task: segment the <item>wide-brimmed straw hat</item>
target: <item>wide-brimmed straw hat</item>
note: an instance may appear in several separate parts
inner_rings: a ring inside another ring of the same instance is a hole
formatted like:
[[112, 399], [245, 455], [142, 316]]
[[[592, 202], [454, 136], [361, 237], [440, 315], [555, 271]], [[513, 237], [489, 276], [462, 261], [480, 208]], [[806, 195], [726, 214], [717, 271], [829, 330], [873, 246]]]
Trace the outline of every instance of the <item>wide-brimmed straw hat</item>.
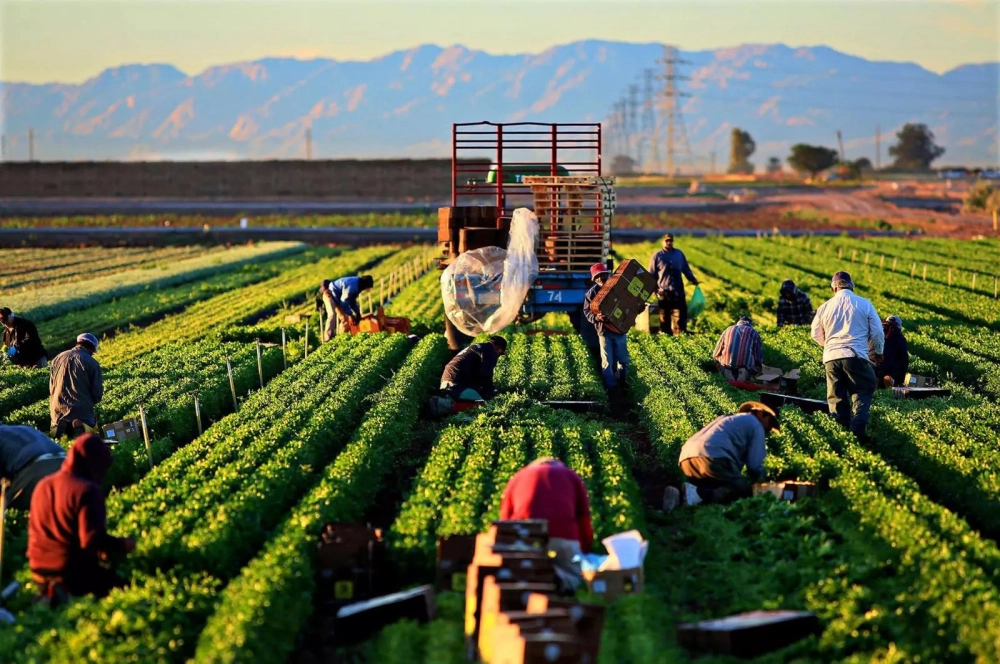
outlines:
[[774, 421], [774, 430], [780, 430], [780, 422], [778, 414], [774, 409], [764, 403], [753, 401], [749, 401], [741, 404], [738, 409], [738, 413], [748, 413], [756, 411], [761, 411], [771, 416]]

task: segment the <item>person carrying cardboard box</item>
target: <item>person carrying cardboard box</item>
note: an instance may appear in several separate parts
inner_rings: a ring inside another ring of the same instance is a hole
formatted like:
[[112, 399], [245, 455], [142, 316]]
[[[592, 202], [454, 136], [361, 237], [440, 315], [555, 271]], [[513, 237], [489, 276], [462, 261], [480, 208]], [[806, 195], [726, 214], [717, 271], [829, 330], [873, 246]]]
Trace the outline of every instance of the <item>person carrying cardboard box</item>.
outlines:
[[629, 358], [626, 334], [614, 331], [607, 326], [604, 315], [592, 311], [591, 304], [610, 276], [610, 272], [604, 263], [596, 263], [590, 267], [591, 280], [594, 284], [585, 295], [583, 306], [584, 318], [594, 326], [598, 337], [602, 370], [602, 380], [606, 388], [611, 394], [613, 400], [617, 401], [625, 385], [629, 363]]
[[[719, 417], [694, 435], [683, 445], [679, 458], [680, 469], [688, 480], [684, 487], [685, 504], [694, 505], [702, 502], [724, 504], [752, 495], [751, 484], [743, 474], [744, 465], [751, 481], [757, 481], [764, 475], [763, 463], [767, 453], [766, 434], [779, 428], [778, 412], [761, 402], [744, 402], [739, 408], [737, 414]], [[672, 492], [668, 490], [667, 506], [670, 510], [680, 502], [680, 492], [674, 487]]]
[[820, 306], [812, 323], [811, 337], [824, 348], [823, 357], [827, 380], [827, 399], [830, 411], [842, 426], [849, 429], [858, 439], [864, 437], [877, 380], [872, 364], [881, 362], [885, 339], [882, 322], [870, 301], [855, 294], [853, 280], [848, 272], [836, 272], [831, 281], [833, 297]]
[[723, 333], [714, 349], [713, 356], [719, 371], [727, 380], [746, 382], [760, 373], [763, 361], [761, 336], [753, 327], [752, 322], [749, 316], [741, 316], [735, 325], [728, 327]]
[[78, 336], [76, 347], [58, 355], [53, 359], [50, 372], [50, 400], [51, 434], [55, 439], [68, 435], [79, 435], [96, 427], [95, 405], [102, 400], [104, 390], [101, 366], [93, 356], [97, 353], [99, 342], [94, 334], [85, 333]]
[[894, 386], [902, 386], [906, 384], [906, 375], [909, 369], [909, 359], [907, 343], [902, 331], [903, 325], [900, 316], [891, 315], [882, 324], [885, 339], [882, 360], [875, 363], [874, 368], [879, 388], [890, 388]]
[[778, 328], [788, 325], [809, 325], [813, 319], [814, 313], [810, 297], [805, 293], [798, 289], [794, 281], [789, 279], [783, 282], [780, 289], [777, 307], [777, 324]]
[[669, 233], [662, 237], [662, 250], [653, 254], [650, 260], [649, 271], [656, 276], [660, 324], [660, 329], [672, 335], [677, 335], [687, 332], [688, 313], [684, 285], [682, 277], [686, 277], [691, 284], [697, 286], [699, 282], [693, 273], [683, 252], [675, 248], [673, 235]]
[[323, 333], [323, 341], [327, 342], [338, 333], [344, 334], [349, 333], [348, 320], [352, 320], [356, 326], [361, 320], [361, 314], [358, 299], [362, 292], [372, 289], [374, 285], [374, 278], [365, 274], [361, 276], [343, 277], [336, 280], [323, 280], [320, 290], [320, 296], [325, 307], [328, 320]]

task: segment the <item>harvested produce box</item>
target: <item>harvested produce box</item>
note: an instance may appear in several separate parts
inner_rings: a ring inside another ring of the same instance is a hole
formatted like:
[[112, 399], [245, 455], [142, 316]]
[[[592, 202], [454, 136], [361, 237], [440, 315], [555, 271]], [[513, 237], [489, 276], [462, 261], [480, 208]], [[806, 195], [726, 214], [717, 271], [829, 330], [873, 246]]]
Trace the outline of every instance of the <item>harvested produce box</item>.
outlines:
[[327, 523], [322, 533], [317, 555], [316, 599], [318, 603], [333, 606], [374, 596], [383, 590], [381, 585], [384, 567], [384, 545], [381, 532], [361, 523]]
[[903, 399], [924, 399], [934, 397], [945, 397], [951, 395], [951, 390], [937, 387], [904, 387], [900, 388], [893, 388], [893, 397]]
[[464, 592], [466, 588], [466, 577], [468, 566], [473, 562], [476, 546], [476, 535], [454, 535], [440, 538], [437, 543], [436, 587], [437, 591], [450, 590]]
[[116, 421], [101, 427], [104, 439], [115, 442], [120, 442], [137, 439], [141, 438], [141, 427], [135, 418]]
[[591, 304], [591, 311], [596, 314], [603, 314], [606, 324], [613, 332], [624, 333], [633, 327], [639, 314], [645, 307], [655, 288], [655, 277], [632, 258], [623, 262], [595, 296]]
[[759, 483], [753, 485], [753, 495], [757, 495], [766, 493], [770, 493], [780, 500], [793, 502], [806, 497], [813, 497], [818, 495], [818, 487], [813, 483], [807, 482], [787, 481], [789, 482]]
[[752, 381], [766, 386], [779, 388], [789, 394], [795, 394], [797, 390], [797, 383], [800, 377], [800, 370], [797, 368], [785, 372], [783, 369], [766, 365], [762, 365], [760, 374], [752, 379]]
[[[451, 260], [464, 251], [485, 246], [497, 246], [506, 247], [509, 230], [509, 220], [505, 221], [501, 220], [498, 207], [493, 206], [463, 206], [459, 207], [443, 207], [438, 209], [438, 241], [442, 246], [444, 256]], [[480, 230], [490, 230], [494, 233], [487, 235], [473, 233], [471, 238], [468, 233], [463, 235], [462, 231], [467, 228]], [[463, 249], [459, 246], [464, 242], [467, 247]], [[476, 242], [487, 242], [477, 246]]]
[[560, 634], [526, 634], [513, 638], [509, 638], [499, 643], [491, 664], [588, 664], [596, 661], [596, 657], [588, 655], [583, 644], [573, 637]]
[[818, 619], [813, 613], [801, 611], [756, 611], [718, 619], [678, 625], [676, 629], [677, 641], [692, 652], [721, 654], [750, 658], [780, 649], [821, 631]]
[[478, 638], [478, 655], [485, 662], [490, 662], [494, 646], [493, 631], [496, 626], [499, 614], [506, 611], [525, 611], [531, 593], [554, 594], [557, 589], [555, 583], [528, 583], [524, 582], [500, 583], [492, 576], [484, 578], [481, 598]]
[[915, 375], [907, 373], [905, 376], [904, 385], [906, 387], [918, 387], [922, 388], [927, 387], [935, 387], [935, 382], [934, 378]]

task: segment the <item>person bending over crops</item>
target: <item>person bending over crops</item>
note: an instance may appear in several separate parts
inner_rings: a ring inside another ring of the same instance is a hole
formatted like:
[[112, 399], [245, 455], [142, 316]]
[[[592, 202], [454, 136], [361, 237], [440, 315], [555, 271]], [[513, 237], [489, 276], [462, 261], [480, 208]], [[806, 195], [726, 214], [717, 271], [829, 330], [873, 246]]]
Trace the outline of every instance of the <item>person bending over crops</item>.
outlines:
[[19, 510], [26, 510], [30, 507], [31, 497], [36, 486], [43, 478], [58, 471], [66, 456], [63, 448], [35, 428], [27, 426], [11, 425], [0, 425], [0, 478], [9, 480], [11, 485], [7, 493], [7, 506]]
[[91, 594], [101, 598], [114, 588], [126, 585], [113, 568], [116, 558], [135, 550], [135, 541], [112, 536], [107, 532], [105, 499], [101, 484], [113, 461], [113, 456], [102, 439], [95, 434], [84, 434], [75, 440], [59, 471], [41, 480], [31, 499], [28, 535], [28, 563], [41, 598], [51, 605], [61, 604], [70, 597]]
[[649, 267], [649, 272], [656, 276], [659, 311], [660, 329], [668, 334], [677, 335], [687, 332], [688, 311], [684, 286], [682, 277], [686, 277], [691, 284], [697, 286], [699, 282], [693, 273], [683, 252], [675, 248], [673, 235], [668, 233], [662, 237], [662, 249], [651, 256]]
[[71, 434], [77, 436], [96, 426], [95, 406], [102, 400], [104, 388], [101, 368], [94, 356], [98, 348], [98, 339], [93, 334], [85, 333], [78, 336], [75, 347], [56, 356], [53, 360], [50, 372], [50, 400], [51, 434], [55, 439]]
[[592, 312], [591, 304], [610, 276], [610, 272], [602, 262], [591, 266], [590, 271], [591, 278], [594, 284], [585, 295], [583, 307], [583, 315], [595, 328], [598, 337], [602, 370], [602, 380], [611, 397], [616, 404], [625, 385], [629, 363], [629, 358], [626, 335], [607, 328], [604, 314]]
[[356, 325], [361, 321], [361, 313], [358, 300], [362, 292], [372, 289], [374, 284], [374, 278], [368, 275], [345, 277], [335, 280], [323, 280], [320, 290], [321, 298], [327, 314], [327, 323], [323, 333], [323, 342], [329, 341], [336, 333], [344, 334], [350, 332], [349, 319]]
[[810, 297], [805, 293], [798, 289], [793, 280], [786, 280], [781, 284], [777, 309], [777, 324], [778, 328], [788, 325], [809, 325], [813, 319], [814, 313]]
[[761, 372], [762, 363], [762, 343], [760, 335], [753, 327], [751, 319], [747, 316], [742, 316], [735, 325], [728, 327], [723, 333], [714, 349], [713, 356], [720, 372], [728, 381], [747, 381]]
[[[694, 505], [701, 503], [726, 503], [752, 495], [751, 481], [758, 481], [763, 475], [763, 463], [766, 456], [766, 433], [779, 429], [778, 412], [761, 402], [745, 402], [738, 408], [738, 414], [718, 417], [683, 444], [679, 459], [680, 469], [688, 481], [684, 486], [685, 504]], [[672, 497], [667, 497], [668, 508], [675, 507], [681, 496], [675, 488]], [[742, 474], [745, 465], [750, 481]]]
[[830, 411], [842, 426], [849, 429], [858, 438], [864, 437], [870, 408], [877, 383], [872, 363], [881, 363], [885, 340], [882, 322], [870, 301], [855, 294], [851, 274], [838, 271], [832, 278], [831, 286], [834, 296], [821, 305], [817, 311], [811, 327], [812, 338], [824, 348], [823, 357], [827, 380], [827, 398]]
[[517, 520], [540, 519], [548, 522], [549, 548], [554, 555], [554, 564], [564, 589], [574, 591], [583, 580], [579, 563], [574, 561], [574, 556], [591, 551], [594, 536], [588, 495], [584, 483], [574, 471], [555, 458], [546, 457], [537, 460], [518, 471], [507, 483], [502, 498], [499, 516], [500, 520]]
[[499, 358], [505, 354], [507, 345], [506, 338], [492, 335], [486, 343], [475, 343], [464, 349], [448, 362], [441, 377], [440, 388], [442, 395], [456, 401], [481, 401], [490, 399], [495, 395], [494, 372]]
[[0, 308], [0, 323], [3, 327], [2, 341], [7, 350], [7, 355], [14, 366], [43, 368], [48, 366], [47, 352], [41, 341], [35, 324], [29, 320], [16, 315], [9, 308]]
[[887, 388], [904, 384], [906, 375], [909, 369], [909, 359], [907, 343], [902, 331], [903, 325], [899, 316], [894, 315], [889, 317], [882, 323], [885, 341], [882, 360], [875, 363], [874, 369], [877, 377], [879, 388]]

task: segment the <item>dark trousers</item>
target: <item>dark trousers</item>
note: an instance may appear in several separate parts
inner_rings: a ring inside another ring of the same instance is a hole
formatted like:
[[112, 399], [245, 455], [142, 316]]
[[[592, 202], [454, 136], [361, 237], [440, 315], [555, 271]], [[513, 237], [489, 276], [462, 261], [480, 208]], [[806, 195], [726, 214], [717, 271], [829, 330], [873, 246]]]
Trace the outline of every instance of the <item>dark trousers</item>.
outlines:
[[686, 301], [683, 296], [671, 296], [658, 300], [659, 309], [660, 331], [673, 335], [678, 335], [687, 332], [687, 322], [688, 318]]
[[34, 462], [25, 467], [14, 476], [8, 495], [8, 506], [14, 509], [23, 510], [29, 510], [31, 498], [36, 485], [45, 477], [59, 471], [66, 457], [58, 457]]
[[855, 357], [831, 360], [825, 364], [827, 383], [827, 397], [830, 413], [835, 416], [838, 422], [857, 436], [864, 434], [869, 418], [869, 413], [877, 382], [873, 368], [867, 360]]
[[78, 573], [64, 576], [59, 574], [32, 572], [33, 579], [37, 586], [39, 597], [44, 600], [53, 608], [73, 597], [92, 595], [99, 599], [108, 595], [113, 589], [126, 587], [129, 583], [114, 570], [100, 565], [89, 565]]
[[728, 459], [714, 459], [702, 457], [696, 457], [680, 461], [680, 467], [682, 472], [691, 484], [697, 487], [699, 495], [706, 504], [728, 504], [738, 499], [752, 496], [752, 490], [750, 484], [735, 463]]

